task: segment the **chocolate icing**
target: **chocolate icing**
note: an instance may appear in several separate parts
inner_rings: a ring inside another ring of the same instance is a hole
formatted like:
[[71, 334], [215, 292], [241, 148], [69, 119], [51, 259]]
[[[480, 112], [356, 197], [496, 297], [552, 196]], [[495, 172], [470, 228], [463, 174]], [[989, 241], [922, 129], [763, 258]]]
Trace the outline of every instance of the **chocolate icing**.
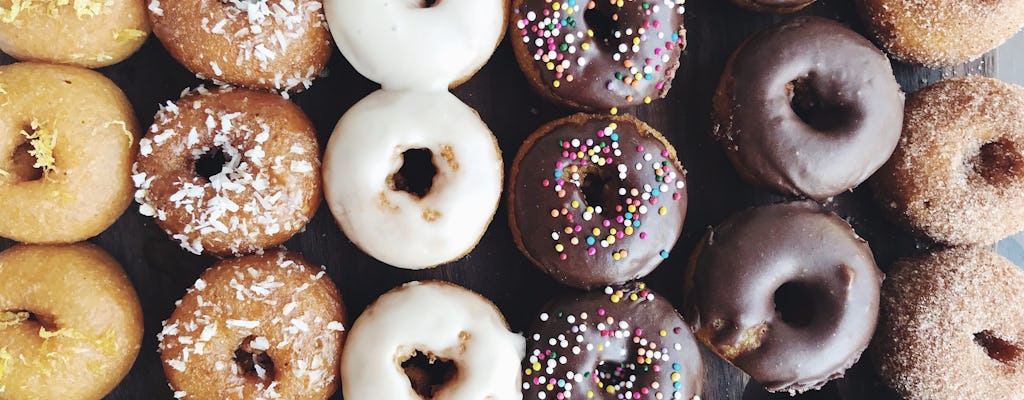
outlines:
[[817, 17], [801, 17], [771, 28], [747, 40], [733, 55], [720, 82], [714, 105], [714, 131], [736, 169], [746, 180], [785, 193], [823, 200], [856, 186], [882, 166], [892, 153], [900, 137], [903, 114], [903, 96], [886, 57], [867, 40], [837, 22]]
[[703, 384], [703, 365], [699, 349], [693, 335], [670, 303], [646, 288], [645, 284], [635, 282], [618, 288], [608, 288], [604, 291], [561, 297], [546, 305], [530, 329], [527, 341], [527, 353], [523, 365], [523, 400], [544, 399], [697, 399]]
[[[717, 353], [744, 371], [770, 391], [800, 392], [818, 388], [828, 381], [841, 376], [856, 361], [871, 339], [877, 319], [880, 287], [883, 278], [866, 243], [840, 218], [809, 200], [755, 208], [736, 214], [709, 232], [695, 250], [687, 274], [684, 314], [699, 338]], [[797, 291], [787, 307], [781, 298], [777, 303], [776, 292], [786, 284]]]
[[511, 35], [522, 69], [541, 92], [557, 101], [579, 109], [597, 110], [641, 104], [663, 97], [667, 94], [679, 63], [679, 54], [687, 45], [683, 24], [684, 0], [623, 0], [620, 7], [613, 2], [593, 0], [569, 0], [558, 2], [547, 0], [519, 0], [514, 3], [511, 27]]
[[770, 9], [775, 9], [779, 8], [783, 9], [801, 6], [807, 4], [813, 3], [816, 0], [751, 0], [751, 2], [758, 5]]
[[521, 148], [513, 165], [509, 189], [510, 223], [518, 246], [533, 262], [559, 282], [581, 288], [590, 288], [633, 280], [647, 275], [666, 258], [681, 232], [687, 205], [685, 173], [678, 161], [674, 149], [652, 128], [630, 116], [601, 116], [578, 114], [545, 125], [531, 136]]

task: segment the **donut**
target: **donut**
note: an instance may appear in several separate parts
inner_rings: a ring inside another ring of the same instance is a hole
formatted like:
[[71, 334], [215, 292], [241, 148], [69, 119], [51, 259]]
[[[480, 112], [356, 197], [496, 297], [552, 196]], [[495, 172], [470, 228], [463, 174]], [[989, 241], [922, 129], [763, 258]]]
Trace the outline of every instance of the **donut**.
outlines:
[[872, 180], [875, 197], [882, 208], [906, 226], [937, 241], [948, 244], [991, 244], [1024, 229], [1024, 114], [1024, 88], [985, 77], [951, 79], [934, 84], [914, 94], [908, 101], [902, 137], [892, 157]]
[[666, 96], [680, 63], [680, 54], [686, 46], [686, 32], [683, 26], [685, 0], [567, 0], [563, 2], [546, 0], [513, 0], [510, 35], [516, 59], [534, 90], [548, 100], [562, 106], [591, 111], [606, 111], [616, 108], [646, 104]]
[[158, 336], [160, 354], [164, 370], [176, 399], [327, 399], [337, 390], [338, 372], [345, 332], [345, 307], [335, 286], [322, 267], [315, 267], [297, 254], [280, 251], [223, 260], [205, 271], [179, 302]]
[[[423, 398], [438, 400], [464, 399], [521, 400], [519, 365], [524, 353], [524, 338], [510, 331], [501, 313], [490, 301], [471, 291], [450, 283], [435, 281], [407, 283], [384, 294], [371, 304], [353, 324], [346, 343], [348, 349], [342, 357], [341, 368], [344, 398], [351, 400], [384, 399], [403, 400], [419, 400]], [[434, 388], [414, 387], [411, 376], [403, 373], [404, 364], [418, 354], [429, 358], [430, 362], [447, 361], [454, 365], [455, 372], [449, 380]]]
[[751, 183], [783, 193], [822, 201], [859, 185], [886, 162], [898, 142], [903, 114], [903, 96], [887, 58], [867, 40], [837, 22], [817, 17], [798, 17], [750, 37], [734, 52], [723, 73], [713, 103], [713, 132], [741, 177]]
[[702, 358], [697, 343], [688, 327], [670, 303], [638, 281], [618, 287], [606, 287], [605, 290], [559, 297], [546, 305], [530, 327], [527, 342], [527, 356], [523, 362], [524, 375], [523, 396], [524, 400], [545, 399], [674, 399], [699, 400], [704, 378]]
[[472, 77], [489, 59], [504, 35], [509, 0], [324, 0], [324, 9], [334, 38], [342, 54], [360, 74], [390, 90], [442, 90], [457, 86]]
[[1024, 24], [1024, 0], [1005, 0], [967, 3], [950, 1], [885, 0], [857, 0], [856, 6], [867, 29], [887, 52], [900, 60], [934, 68], [957, 65], [975, 59], [1003, 44], [1018, 32]]
[[72, 243], [98, 235], [114, 223], [132, 202], [131, 164], [137, 153], [136, 139], [140, 130], [129, 100], [113, 82], [96, 72], [76, 67], [29, 63], [20, 63], [0, 67], [0, 147], [0, 170], [0, 237], [28, 243]]
[[201, 87], [185, 94], [176, 103], [168, 102], [160, 108], [147, 134], [140, 142], [140, 155], [133, 168], [136, 200], [141, 214], [154, 217], [158, 225], [185, 249], [196, 254], [206, 252], [218, 255], [245, 254], [280, 245], [304, 228], [317, 209], [321, 197], [319, 148], [314, 127], [299, 107], [277, 95], [243, 89], [220, 88], [211, 91]]
[[324, 69], [332, 51], [330, 38], [320, 0], [255, 1], [241, 0], [178, 0], [172, 1], [148, 0], [148, 9], [154, 33], [173, 58], [203, 79], [260, 89], [270, 89], [287, 92], [308, 89], [313, 81]]
[[118, 262], [100, 248], [86, 243], [67, 245], [18, 245], [0, 253], [0, 398], [13, 399], [62, 400], [66, 399], [99, 400], [113, 390], [129, 372], [141, 347], [143, 332], [143, 317], [140, 303], [131, 282]]
[[733, 4], [750, 11], [758, 12], [783, 13], [790, 13], [798, 11], [806, 7], [815, 2], [815, 0], [731, 0]]
[[0, 51], [20, 60], [73, 65], [90, 68], [97, 68], [115, 64], [131, 56], [143, 45], [151, 30], [144, 3], [138, 0], [11, 0], [0, 6]]
[[1024, 298], [1024, 272], [1007, 259], [982, 248], [963, 247], [944, 250], [918, 258], [901, 260], [894, 265], [882, 290], [881, 307], [882, 312], [877, 332], [871, 346], [872, 358], [882, 380], [907, 400], [946, 398], [969, 399], [1024, 399], [1024, 368], [1024, 326], [1020, 305]]
[[496, 139], [474, 111], [447, 92], [406, 92], [381, 90], [371, 94], [349, 109], [338, 122], [328, 143], [324, 158], [325, 195], [331, 212], [348, 239], [371, 256], [392, 266], [409, 269], [421, 269], [456, 260], [469, 253], [481, 239], [497, 208], [502, 186], [503, 163]]
[[845, 221], [813, 202], [802, 201], [765, 206], [740, 212], [709, 231], [693, 253], [686, 275], [684, 315], [699, 339], [717, 354], [745, 372], [771, 392], [799, 393], [819, 388], [829, 381], [840, 377], [857, 361], [871, 339], [878, 313], [879, 291], [884, 276], [878, 269], [868, 246]]
[[665, 260], [680, 235], [687, 208], [686, 174], [672, 145], [656, 130], [632, 116], [606, 116], [577, 114], [543, 126], [525, 140], [513, 164], [508, 191], [509, 223], [517, 246], [530, 260], [557, 281], [570, 286], [589, 289], [644, 277]]

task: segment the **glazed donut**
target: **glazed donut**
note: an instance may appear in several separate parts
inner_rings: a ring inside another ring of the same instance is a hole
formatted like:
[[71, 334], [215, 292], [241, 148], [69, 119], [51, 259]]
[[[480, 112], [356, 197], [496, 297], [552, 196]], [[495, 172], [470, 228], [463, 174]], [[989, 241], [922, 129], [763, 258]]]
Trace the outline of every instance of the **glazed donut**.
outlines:
[[569, 0], [560, 2], [547, 0], [513, 0], [511, 35], [514, 52], [521, 68], [535, 90], [550, 101], [567, 107], [595, 111], [644, 104], [666, 96], [680, 62], [680, 54], [686, 46], [686, 32], [683, 26], [684, 0], [626, 0], [622, 1], [592, 0]]
[[245, 0], [178, 0], [172, 1], [148, 0], [148, 11], [153, 24], [153, 33], [175, 59], [201, 78], [254, 88], [293, 91], [310, 88], [313, 80], [324, 70], [332, 50], [330, 38], [320, 0], [253, 1]]
[[[141, 214], [155, 217], [157, 223], [186, 250], [196, 254], [206, 252], [219, 255], [252, 253], [281, 244], [303, 229], [318, 207], [321, 197], [319, 147], [313, 126], [299, 107], [277, 95], [241, 89], [222, 88], [209, 91], [201, 87], [185, 93], [179, 101], [162, 106], [146, 136], [140, 142], [140, 156], [134, 167], [135, 196]], [[224, 156], [224, 162], [215, 166], [207, 175], [200, 175], [199, 164], [207, 160], [217, 160], [216, 155]]]
[[113, 390], [129, 372], [141, 347], [143, 332], [143, 318], [141, 306], [132, 284], [117, 261], [100, 248], [86, 243], [69, 245], [22, 245], [0, 252], [0, 398], [9, 399], [99, 400]]
[[116, 221], [131, 203], [131, 164], [137, 152], [136, 140], [139, 129], [131, 105], [122, 91], [112, 82], [98, 73], [76, 67], [29, 63], [0, 66], [0, 147], [0, 162], [0, 236], [21, 242], [36, 243], [72, 243], [98, 235]]
[[[524, 353], [524, 338], [510, 331], [501, 313], [490, 301], [471, 291], [447, 282], [430, 281], [426, 282], [411, 282], [385, 293], [367, 308], [353, 325], [346, 343], [348, 349], [342, 357], [341, 372], [344, 399], [353, 400], [382, 399], [401, 400], [420, 400], [417, 391], [433, 390], [433, 396], [424, 396], [436, 400], [469, 399], [507, 400], [521, 398], [519, 365]], [[433, 362], [438, 359], [452, 361], [456, 369], [455, 377], [438, 388], [415, 388], [403, 370], [403, 364], [418, 353], [425, 355]]]
[[360, 74], [390, 90], [442, 90], [459, 85], [474, 75], [489, 59], [504, 35], [508, 5], [506, 0], [324, 0], [325, 11], [335, 40], [342, 54]]
[[671, 144], [656, 130], [632, 116], [605, 116], [578, 114], [542, 126], [523, 143], [513, 164], [508, 193], [509, 221], [517, 246], [533, 262], [557, 281], [574, 287], [591, 288], [633, 280], [647, 275], [666, 258], [680, 235], [687, 208], [685, 173]]
[[746, 181], [781, 192], [821, 201], [859, 185], [880, 167], [889, 158], [899, 139], [903, 113], [903, 96], [887, 58], [867, 40], [837, 22], [817, 17], [799, 17], [752, 36], [733, 54], [720, 81], [713, 105], [714, 135], [723, 146], [732, 164]]
[[496, 211], [502, 186], [503, 163], [496, 139], [474, 111], [447, 92], [425, 93], [381, 90], [371, 94], [349, 109], [339, 121], [327, 146], [324, 165], [325, 194], [330, 209], [345, 235], [361, 249], [376, 259], [400, 268], [421, 269], [456, 260], [469, 253], [479, 241]]
[[872, 358], [883, 381], [908, 400], [918, 400], [942, 398], [971, 399], [1024, 399], [1024, 367], [1024, 323], [1021, 319], [1020, 305], [1024, 298], [1024, 273], [1010, 261], [987, 250], [969, 247], [948, 249], [919, 258], [899, 261], [893, 267], [882, 291], [882, 314], [872, 346]]
[[759, 12], [784, 13], [790, 13], [798, 11], [806, 7], [815, 2], [815, 0], [731, 0], [733, 4], [750, 11]]
[[547, 304], [532, 325], [527, 342], [527, 356], [524, 360], [524, 399], [588, 399], [593, 398], [618, 399], [674, 399], [699, 400], [704, 378], [703, 364], [698, 345], [688, 327], [670, 303], [647, 288], [644, 283], [634, 282], [618, 288], [606, 287], [605, 291], [559, 297]]
[[754, 208], [737, 214], [710, 230], [695, 250], [687, 273], [684, 315], [698, 337], [715, 352], [748, 374], [769, 391], [797, 393], [817, 389], [829, 381], [842, 376], [858, 359], [870, 341], [878, 313], [879, 290], [883, 276], [876, 266], [870, 249], [846, 222], [812, 202], [804, 201]]
[[202, 275], [179, 302], [158, 336], [164, 370], [176, 399], [327, 399], [337, 390], [337, 377], [345, 332], [345, 311], [340, 295], [325, 271], [310, 264], [299, 255], [281, 251], [220, 261]]
[[90, 68], [103, 67], [117, 63], [131, 56], [142, 46], [150, 32], [150, 24], [142, 0], [13, 0], [0, 7], [0, 50], [20, 60], [73, 65]]
[[1024, 88], [982, 76], [941, 81], [914, 94], [908, 101], [902, 139], [889, 162], [873, 178], [875, 196], [882, 206], [907, 226], [940, 242], [948, 244], [990, 244], [1024, 229], [1024, 114]]
[[949, 1], [883, 0], [859, 0], [855, 2], [867, 28], [882, 46], [895, 58], [933, 68], [956, 65], [981, 57], [985, 53], [998, 47], [1016, 34], [1024, 23], [1024, 0], [1004, 0], [966, 3]]

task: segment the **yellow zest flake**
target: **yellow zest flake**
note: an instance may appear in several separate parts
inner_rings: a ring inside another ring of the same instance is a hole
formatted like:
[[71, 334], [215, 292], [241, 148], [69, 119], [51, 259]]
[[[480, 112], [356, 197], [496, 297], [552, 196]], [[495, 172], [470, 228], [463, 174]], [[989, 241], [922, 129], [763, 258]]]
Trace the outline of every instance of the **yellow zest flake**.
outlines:
[[122, 120], [117, 120], [115, 121], [110, 121], [105, 124], [103, 128], [107, 128], [111, 126], [119, 126], [122, 132], [127, 138], [129, 147], [133, 146], [135, 136], [127, 127], [126, 122]]
[[[4, 348], [0, 348], [0, 380], [4, 377], [13, 358], [9, 352], [8, 352], [6, 347], [2, 347]], [[0, 393], [2, 393], [2, 390], [0, 390]]]
[[4, 312], [0, 312], [0, 329], [11, 327], [21, 323], [29, 319], [31, 313], [25, 312], [14, 312], [6, 311]]
[[0, 22], [9, 24], [14, 22], [22, 11], [26, 10], [32, 6], [32, 0], [11, 0], [11, 4], [10, 8], [4, 8], [0, 7]]
[[0, 169], [0, 178], [2, 178], [6, 179], [10, 177], [10, 173], [2, 169]]
[[117, 341], [117, 334], [112, 330], [107, 330], [102, 337], [98, 338], [95, 342], [96, 347], [106, 354], [117, 354], [119, 347]]
[[104, 7], [108, 7], [112, 5], [112, 0], [103, 1], [101, 0], [50, 0], [46, 6], [51, 16], [55, 17], [59, 16], [59, 8], [72, 4], [78, 18], [81, 19], [86, 16], [93, 17], [101, 15], [104, 11]]
[[4, 101], [0, 106], [6, 106], [10, 101], [9, 94], [8, 92], [2, 83], [0, 83], [0, 95], [3, 95], [4, 99]]
[[83, 339], [83, 336], [75, 330], [69, 328], [65, 328], [59, 329], [55, 331], [47, 331], [45, 327], [40, 327], [39, 336], [45, 340], [55, 337], [59, 336], [74, 339]]
[[129, 28], [125, 28], [113, 32], [113, 39], [117, 41], [126, 41], [135, 40], [146, 36], [146, 32], [141, 30]]
[[28, 140], [33, 149], [28, 153], [37, 159], [33, 167], [42, 169], [45, 176], [55, 171], [55, 160], [53, 156], [53, 151], [56, 145], [57, 139], [57, 132], [43, 128], [41, 123], [37, 120], [33, 119], [30, 125], [32, 133], [22, 130], [20, 133]]

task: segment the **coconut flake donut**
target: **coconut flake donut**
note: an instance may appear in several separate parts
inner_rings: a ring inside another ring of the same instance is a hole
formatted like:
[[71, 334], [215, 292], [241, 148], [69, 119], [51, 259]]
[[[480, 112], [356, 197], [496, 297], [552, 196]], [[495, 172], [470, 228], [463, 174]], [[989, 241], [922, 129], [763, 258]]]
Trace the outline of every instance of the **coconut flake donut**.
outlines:
[[342, 54], [359, 73], [389, 90], [442, 90], [456, 86], [472, 77], [490, 58], [504, 34], [508, 4], [508, 0], [325, 0], [324, 5], [331, 32]]
[[254, 88], [294, 91], [308, 88], [325, 67], [332, 51], [321, 0], [175, 0], [169, 1], [147, 0], [154, 35], [161, 41], [172, 57], [202, 78]]
[[891, 159], [873, 178], [874, 193], [881, 206], [913, 230], [946, 244], [991, 244], [1024, 229], [1024, 113], [1024, 88], [985, 77], [971, 77], [941, 81], [914, 94], [908, 101], [902, 139]]
[[417, 93], [379, 90], [357, 103], [340, 119], [328, 144], [324, 158], [324, 179], [326, 199], [333, 215], [348, 238], [361, 249], [378, 260], [400, 268], [421, 269], [456, 260], [470, 252], [479, 241], [496, 211], [502, 186], [503, 163], [496, 139], [474, 111], [448, 92]]
[[164, 370], [176, 399], [299, 399], [322, 400], [331, 396], [339, 386], [337, 376], [345, 333], [345, 307], [334, 284], [323, 269], [311, 265], [299, 255], [281, 251], [220, 261], [203, 274], [181, 300], [158, 336]]
[[[426, 282], [411, 282], [385, 293], [366, 309], [353, 325], [346, 343], [347, 350], [342, 358], [341, 371], [344, 398], [350, 400], [388, 399], [393, 400], [419, 400], [426, 398], [437, 400], [474, 399], [505, 400], [522, 398], [519, 367], [524, 354], [525, 341], [522, 337], [510, 331], [501, 313], [490, 301], [471, 291], [447, 282], [430, 281]], [[403, 374], [404, 364], [417, 354], [425, 355], [433, 363], [438, 360], [454, 363], [455, 372], [450, 380], [437, 387], [423, 387], [417, 374]]]
[[1010, 261], [986, 249], [966, 247], [948, 249], [924, 257], [896, 262], [882, 290], [881, 316], [872, 346], [872, 357], [882, 380], [907, 400], [946, 399], [979, 400], [1024, 398], [1024, 316], [1024, 272]]
[[[209, 91], [201, 87], [185, 93], [179, 101], [162, 106], [145, 138], [140, 141], [140, 155], [134, 167], [135, 196], [141, 214], [154, 217], [159, 225], [185, 249], [196, 254], [206, 252], [218, 255], [245, 254], [280, 245], [303, 229], [318, 208], [321, 194], [319, 148], [313, 126], [299, 107], [278, 95], [243, 89], [222, 88]], [[211, 167], [201, 176], [201, 163]], [[224, 162], [216, 162], [218, 154], [224, 158]]]
[[143, 333], [142, 309], [132, 284], [117, 261], [100, 248], [86, 243], [69, 245], [19, 245], [0, 253], [0, 399], [66, 400], [99, 400], [113, 390], [129, 372], [140, 349]]
[[96, 72], [75, 67], [28, 63], [0, 66], [0, 156], [0, 191], [0, 236], [21, 242], [38, 243], [71, 243], [93, 237], [106, 229], [120, 217], [131, 202], [131, 164], [137, 152], [135, 144], [138, 128], [136, 118], [128, 99], [114, 83]]
[[13, 0], [0, 7], [0, 50], [20, 60], [75, 65], [90, 68], [103, 67], [117, 63], [131, 56], [142, 46], [150, 32], [150, 23], [142, 0]]

